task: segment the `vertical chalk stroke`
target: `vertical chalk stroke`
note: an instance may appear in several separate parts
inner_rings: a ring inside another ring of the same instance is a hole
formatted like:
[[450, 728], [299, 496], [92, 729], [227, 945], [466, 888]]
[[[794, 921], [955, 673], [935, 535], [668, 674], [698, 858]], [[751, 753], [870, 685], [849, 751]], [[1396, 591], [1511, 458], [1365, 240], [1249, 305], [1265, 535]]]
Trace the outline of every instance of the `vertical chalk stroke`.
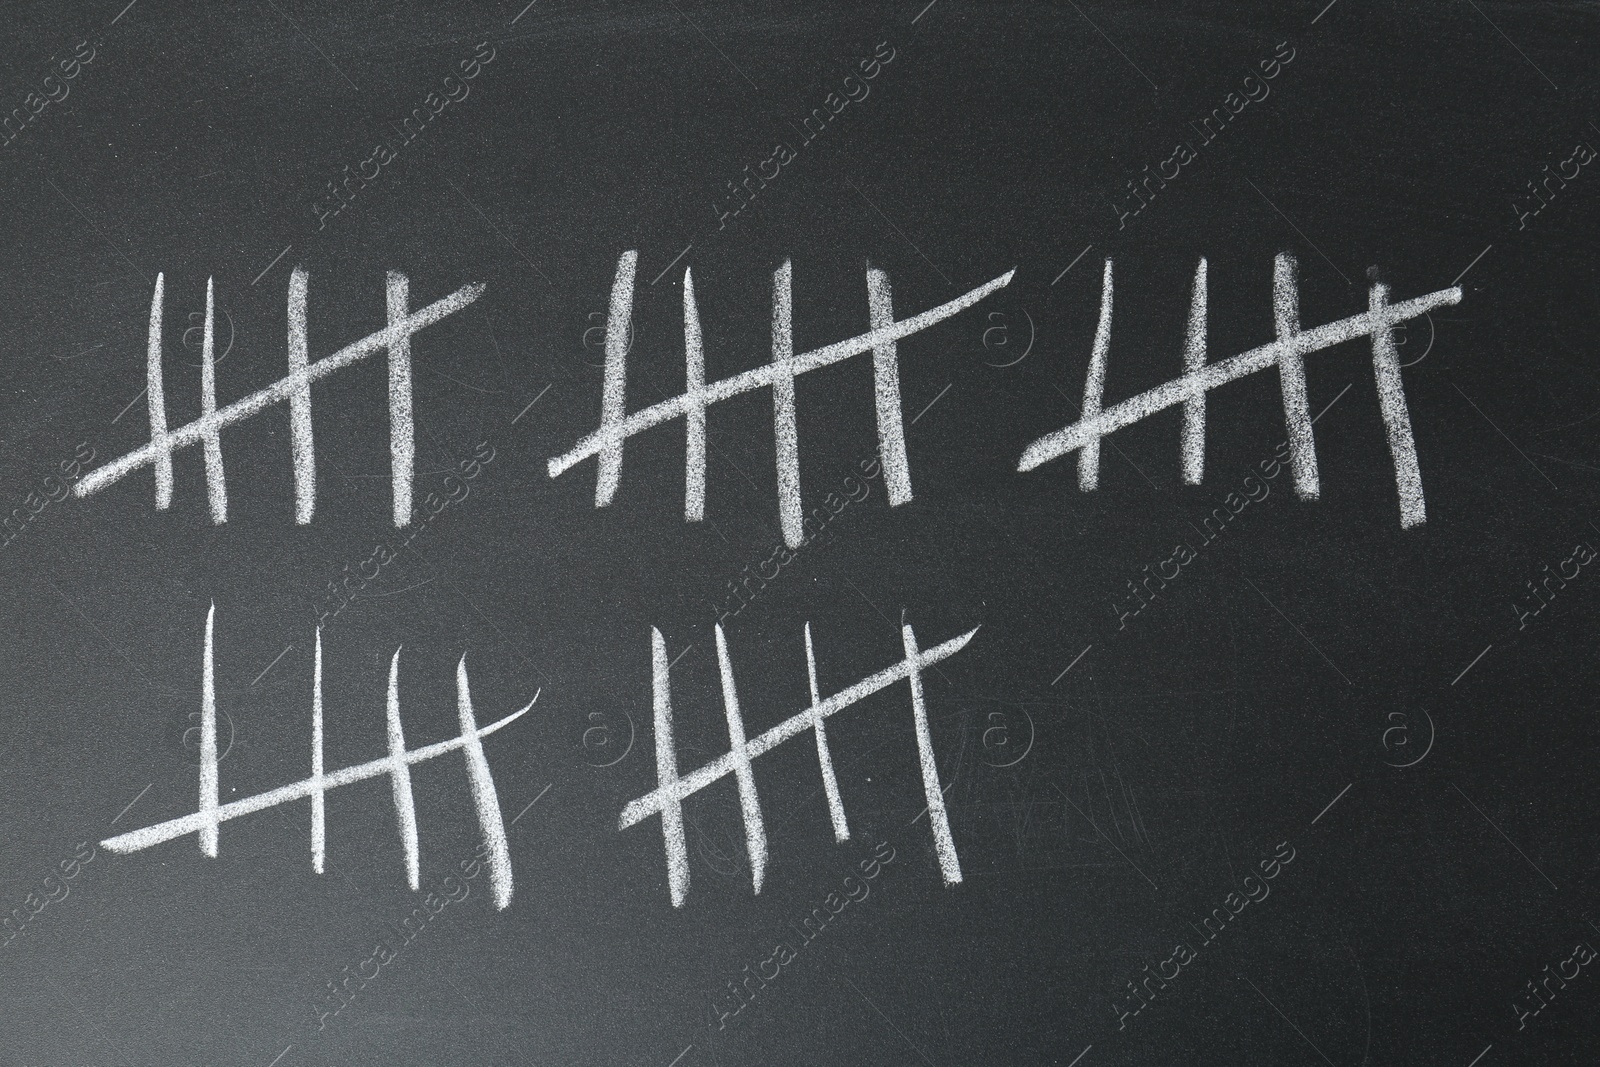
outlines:
[[657, 628], [651, 629], [658, 788], [626, 804], [617, 823], [622, 831], [657, 813], [661, 816], [672, 906], [682, 908], [687, 894], [689, 875], [682, 820], [682, 801], [730, 774], [737, 780], [756, 892], [761, 890], [767, 856], [767, 843], [753, 776], [752, 760], [807, 730], [813, 731], [818, 743], [819, 765], [828, 793], [836, 840], [847, 840], [848, 833], [833, 777], [831, 758], [822, 724], [826, 718], [901, 680], [910, 683], [914, 731], [941, 871], [946, 886], [961, 882], [960, 868], [944, 805], [931, 738], [921, 672], [963, 649], [977, 632], [976, 628], [925, 651], [919, 649], [909, 624], [901, 627], [906, 659], [863, 679], [826, 700], [819, 697], [809, 625], [806, 629], [810, 706], [754, 738], [747, 737], [737, 699], [726, 639], [719, 624], [716, 629], [719, 668], [730, 739], [730, 751], [687, 775], [679, 776], [675, 751], [665, 642]]
[[1369, 314], [1383, 325], [1372, 330], [1372, 344], [1375, 380], [1380, 409], [1395, 472], [1402, 529], [1425, 523], [1426, 510], [1416, 449], [1403, 386], [1397, 348], [1389, 315], [1388, 286], [1376, 282], [1369, 291]]
[[296, 507], [296, 523], [302, 525], [310, 524], [314, 514], [316, 494], [316, 472], [311, 405], [307, 315], [308, 276], [304, 267], [297, 266], [290, 275], [287, 302], [287, 349], [290, 416], [290, 436]]
[[[1112, 259], [1107, 257], [1104, 264], [1100, 310], [1089, 366], [1086, 377], [1081, 410], [1083, 419], [1094, 419], [1101, 413], [1112, 323], [1113, 305], [1113, 274]], [[1097, 437], [1093, 442], [1084, 445], [1078, 457], [1078, 480], [1080, 489], [1085, 491], [1097, 488], [1100, 455], [1099, 442]]]
[[[1208, 293], [1207, 260], [1201, 257], [1195, 274], [1184, 348], [1184, 365], [1189, 378], [1198, 375], [1204, 368], [1207, 356], [1207, 315]], [[1181, 443], [1183, 481], [1191, 486], [1201, 484], [1204, 468], [1206, 405], [1204, 390], [1195, 389], [1185, 401]]]
[[[869, 351], [874, 352], [874, 391], [881, 454], [890, 504], [897, 505], [912, 499], [903, 431], [896, 342], [955, 315], [1011, 282], [1014, 269], [933, 309], [902, 320], [894, 320], [889, 281], [884, 272], [869, 269], [867, 279], [871, 327], [867, 333], [802, 353], [793, 353], [790, 291], [791, 264], [787, 260], [774, 279], [774, 359], [764, 365], [706, 385], [697, 311], [691, 328], [692, 287], [688, 270], [685, 274], [685, 328], [688, 374], [686, 392], [628, 415], [625, 411], [626, 326], [631, 309], [636, 252], [628, 252], [619, 260], [607, 330], [607, 359], [600, 425], [566, 453], [547, 460], [548, 475], [553, 479], [589, 457], [597, 457], [596, 505], [605, 506], [613, 499], [620, 476], [624, 442], [630, 437], [682, 415], [688, 423], [686, 517], [691, 522], [704, 515], [704, 409], [725, 399], [770, 386], [774, 391], [775, 426], [778, 434], [780, 510], [783, 516], [786, 542], [793, 547], [800, 531], [798, 445], [790, 448], [782, 427], [793, 424], [794, 378]], [[786, 482], [792, 472], [794, 493], [790, 496]]]
[[685, 268], [683, 290], [686, 365], [685, 416], [686, 426], [685, 521], [697, 522], [704, 520], [706, 483], [706, 433], [705, 360], [701, 325], [694, 289], [691, 268]]
[[663, 636], [658, 629], [652, 627], [652, 685], [658, 790], [664, 799], [660, 809], [671, 900], [674, 907], [683, 907], [689, 886], [690, 876], [680, 800], [676, 793], [679, 783], [670, 698], [670, 669]]
[[934, 841], [944, 883], [948, 886], [963, 881], [960, 865], [948, 822], [935, 754], [932, 745], [922, 681], [918, 646], [911, 625], [902, 625], [903, 644], [906, 656], [907, 677], [911, 691], [914, 721], [919, 758]]
[[401, 651], [397, 647], [391, 662], [388, 686], [386, 725], [391, 781], [399, 831], [404, 851], [408, 887], [417, 892], [420, 884], [419, 844], [413, 791], [399, 710], [398, 679], [398, 665]]
[[1291, 466], [1297, 496], [1303, 500], [1319, 499], [1318, 468], [1307, 391], [1304, 356], [1294, 344], [1300, 328], [1297, 261], [1290, 254], [1280, 253], [1274, 261], [1273, 297], [1275, 330], [1280, 344], [1278, 362]]
[[321, 629], [319, 625], [316, 631], [313, 666], [311, 800], [312, 811], [311, 838], [313, 868], [316, 874], [324, 874], [325, 862], [326, 779], [324, 773], [324, 736]]
[[219, 836], [219, 790], [215, 682], [214, 677], [214, 627], [215, 605], [213, 601], [208, 611], [203, 649], [201, 741], [198, 808], [203, 824], [197, 837], [202, 853], [211, 858], [217, 857]]
[[[874, 393], [880, 456], [889, 506], [900, 506], [913, 498], [902, 418], [902, 405], [896, 342], [891, 339], [873, 346]], [[867, 272], [869, 326], [873, 331], [886, 330], [894, 325], [892, 290], [888, 274], [870, 267]]]
[[792, 261], [786, 259], [773, 275], [772, 335], [773, 397], [776, 467], [781, 531], [788, 548], [798, 548], [804, 539], [795, 403], [795, 387], [792, 315]]
[[[611, 293], [605, 342], [605, 363], [602, 402], [601, 428], [603, 432], [620, 430], [625, 416], [627, 343], [631, 317], [638, 253], [631, 249], [619, 257]], [[608, 505], [613, 499], [620, 480], [623, 452], [623, 439], [618, 436], [609, 440], [598, 456], [598, 471], [595, 501], [597, 507]]]
[[404, 332], [404, 323], [408, 316], [409, 282], [403, 273], [389, 271], [386, 280], [387, 315], [391, 336], [388, 346], [388, 373], [393, 511], [393, 523], [398, 528], [408, 525], [412, 515], [412, 483], [414, 463], [413, 387], [410, 332]]
[[508, 843], [497, 793], [478, 734], [475, 714], [471, 703], [465, 654], [457, 667], [458, 713], [462, 737], [469, 738], [464, 747], [469, 783], [475, 807], [484, 836], [491, 893], [497, 910], [504, 910], [510, 903], [513, 891], [513, 879]]
[[721, 625], [717, 623], [715, 631], [720, 679], [730, 741], [730, 751], [734, 756], [734, 768], [740, 800], [754, 892], [759, 894], [762, 888], [767, 857], [767, 841], [751, 765], [751, 759], [726, 642]]
[[156, 509], [163, 510], [170, 506], [173, 494], [173, 470], [171, 457], [172, 447], [166, 418], [162, 361], [162, 319], [164, 300], [164, 273], [158, 273], [152, 299], [147, 339], [147, 404], [156, 488]]
[[1026, 472], [1080, 449], [1080, 487], [1085, 488], [1083, 457], [1097, 452], [1100, 439], [1175, 405], [1185, 405], [1182, 451], [1185, 480], [1197, 484], [1203, 469], [1204, 407], [1199, 403], [1210, 390], [1268, 368], [1278, 367], [1298, 493], [1303, 499], [1316, 500], [1320, 488], [1305, 386], [1304, 356], [1359, 338], [1372, 339], [1374, 372], [1400, 500], [1402, 529], [1425, 522], [1424, 499], [1414, 440], [1393, 334], [1394, 326], [1461, 302], [1462, 289], [1456, 285], [1392, 305], [1386, 286], [1372, 290], [1367, 311], [1307, 330], [1300, 327], [1295, 262], [1289, 255], [1278, 256], [1274, 268], [1274, 300], [1275, 340], [1213, 363], [1205, 362], [1206, 265], [1203, 259], [1197, 271], [1185, 348], [1185, 374], [1107, 409], [1086, 401], [1103, 380], [1102, 339], [1109, 336], [1110, 270], [1108, 261], [1102, 299], [1102, 330], [1098, 331], [1089, 369], [1084, 410], [1077, 422], [1038, 437], [1024, 449], [1016, 469]]
[[538, 700], [538, 692], [526, 706], [486, 726], [478, 727], [471, 700], [464, 655], [456, 671], [460, 735], [407, 750], [400, 718], [398, 675], [400, 649], [395, 650], [389, 671], [386, 724], [387, 754], [329, 773], [324, 766], [324, 714], [321, 630], [316, 630], [312, 682], [311, 775], [305, 779], [236, 800], [219, 803], [214, 670], [214, 603], [207, 616], [202, 668], [202, 729], [199, 800], [195, 812], [100, 841], [101, 847], [116, 853], [134, 852], [195, 833], [206, 856], [216, 857], [219, 823], [308, 797], [312, 806], [311, 845], [313, 869], [321, 875], [326, 868], [325, 792], [366, 779], [390, 777], [410, 888], [419, 891], [419, 847], [410, 766], [462, 749], [468, 782], [486, 848], [491, 890], [497, 909], [509, 905], [513, 886], [510, 856], [498, 798], [481, 741], [525, 715]]
[[815, 738], [820, 774], [822, 778], [836, 841], [841, 843], [849, 839], [849, 830], [838, 787], [827, 739], [825, 722], [820, 710], [821, 703], [810, 623], [806, 622], [804, 629], [811, 705], [809, 713]]
[[[227, 518], [227, 500], [225, 474], [220, 444], [220, 431], [214, 428], [205, 435], [203, 447], [209, 511], [214, 524], [224, 524]], [[216, 409], [216, 394], [214, 340], [214, 279], [208, 277], [206, 291], [206, 307], [203, 331], [201, 375], [202, 383], [202, 417], [214, 416]]]

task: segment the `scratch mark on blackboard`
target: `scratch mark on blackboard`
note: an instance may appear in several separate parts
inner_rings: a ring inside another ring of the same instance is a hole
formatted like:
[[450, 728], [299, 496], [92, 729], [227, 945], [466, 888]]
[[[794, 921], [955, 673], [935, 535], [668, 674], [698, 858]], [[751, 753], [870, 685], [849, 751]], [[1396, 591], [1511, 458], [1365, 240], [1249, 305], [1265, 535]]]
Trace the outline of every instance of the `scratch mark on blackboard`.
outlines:
[[1345, 787], [1313, 820], [1311, 825], [1315, 825], [1320, 819], [1324, 815], [1352, 788], [1354, 783], [1352, 782]]
[[305, 40], [307, 44], [350, 84], [351, 88], [359, 93], [359, 88], [345, 73], [285, 12], [272, 0], [267, 0], [268, 4]]
[[1159, 886], [1147, 875], [1099, 827], [1061, 788], [1052, 782], [1052, 786], [1074, 810], [1078, 812], [1114, 850], [1118, 852], [1141, 877], [1159, 891]]
[[1295, 1030], [1310, 1047], [1331, 1067], [1336, 1067], [1333, 1063], [1305, 1034], [1299, 1027], [1295, 1024], [1247, 977], [1240, 975], [1262, 999], [1270, 1007], [1289, 1025]]
[[[922, 811], [918, 811], [917, 816], [905, 825], [911, 825], [918, 821], [922, 821], [922, 817], [928, 814], [928, 809], [923, 808]], [[950, 792], [950, 787], [956, 783], [952, 782], [938, 792], [945, 793]]]
[[554, 384], [552, 381], [546, 385], [511, 422], [512, 426], [523, 417]]
[[144, 397], [147, 390], [141, 390], [118, 414], [111, 422], [112, 426], [135, 405], [138, 401]]
[[512, 826], [535, 805], [549, 790], [553, 786], [553, 782], [546, 785], [535, 798], [526, 805], [518, 815], [511, 820]]
[[910, 425], [914, 425], [924, 415], [952, 388], [954, 382], [951, 382], [931, 401], [911, 421]]
[[1455, 784], [1451, 783], [1453, 787], [1482, 818], [1516, 851], [1553, 889], [1559, 892], [1559, 888], [1527, 855], [1507, 834], [1496, 824]]
[[1553, 88], [1559, 92], [1559, 87], [1528, 57], [1526, 53], [1511, 40], [1483, 11], [1479, 5], [1471, 0], [1467, 1], [1501, 37]]
[[275, 1067], [292, 1048], [292, 1044], [288, 1046], [273, 1059], [266, 1067]]
[[1459, 386], [1451, 384], [1500, 436], [1554, 489], [1559, 492], [1559, 488], [1507, 434], [1495, 423], [1482, 410]]
[[669, 0], [674, 9], [683, 17], [718, 55], [754, 89], [759, 93], [760, 89], [741, 68], [740, 68], [711, 40], [694, 20], [690, 18], [674, 0]]
[[1058, 674], [1051, 684], [1053, 686], [1081, 660], [1093, 646], [1090, 644], [1085, 647], [1063, 671]]
[[1093, 22], [1076, 2], [1069, 0], [1074, 8], [1087, 23], [1134, 69], [1151, 85], [1152, 89], [1159, 93], [1159, 87], [1149, 77], [1122, 49]]
[[251, 283], [252, 287], [262, 279], [288, 252], [292, 247], [292, 243], [284, 248], [256, 277]]
[[1303, 631], [1288, 618], [1247, 576], [1241, 575], [1245, 582], [1251, 586], [1273, 610], [1283, 618], [1306, 642], [1312, 648], [1349, 684], [1353, 686], [1353, 682], [1305, 635]]
[[1053, 286], [1081, 260], [1093, 247], [1092, 242], [1084, 248], [1063, 271], [1058, 274], [1051, 284]]
[[1480, 659], [1493, 647], [1491, 643], [1470, 662], [1456, 678], [1452, 681], [1451, 686], [1455, 685]]
[[250, 684], [252, 688], [278, 663], [292, 648], [294, 644], [291, 643], [270, 663], [258, 675]]
[[692, 247], [692, 241], [650, 282], [651, 287], [658, 282], [662, 276], [682, 259]]
[[848, 976], [841, 976], [845, 982], [851, 986], [862, 998], [902, 1039], [930, 1067], [934, 1067], [933, 1063], [921, 1049], [913, 1043], [909, 1039], [882, 1011], [875, 1003], [862, 992]]
[[1280, 215], [1303, 240], [1311, 247], [1350, 285], [1354, 284], [1350, 278], [1291, 220], [1253, 181], [1246, 177], [1246, 181], [1276, 213]]
[[910, 238], [871, 201], [861, 189], [847, 178], [845, 183], [850, 186], [864, 202], [898, 234], [949, 286], [954, 284], [918, 247]]
[[1471, 261], [1465, 269], [1451, 283], [1452, 286], [1458, 284], [1461, 278], [1476, 265], [1493, 246], [1491, 243]]
[[154, 783], [152, 782], [145, 787], [120, 813], [111, 821], [110, 825], [113, 825], [124, 815], [152, 788]]

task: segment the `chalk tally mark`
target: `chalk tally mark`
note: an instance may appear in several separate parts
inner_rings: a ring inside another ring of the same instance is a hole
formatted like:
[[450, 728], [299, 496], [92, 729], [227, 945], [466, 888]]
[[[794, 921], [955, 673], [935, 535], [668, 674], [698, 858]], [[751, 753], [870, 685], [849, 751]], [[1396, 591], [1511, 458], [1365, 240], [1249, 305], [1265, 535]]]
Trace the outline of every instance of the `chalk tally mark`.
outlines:
[[1184, 376], [1105, 409], [1102, 401], [1112, 322], [1113, 279], [1111, 258], [1105, 259], [1100, 314], [1086, 379], [1081, 417], [1077, 422], [1036, 439], [1023, 452], [1017, 470], [1028, 471], [1077, 450], [1079, 488], [1092, 491], [1098, 483], [1099, 443], [1103, 437], [1175, 405], [1182, 405], [1181, 466], [1185, 483], [1199, 485], [1203, 472], [1206, 392], [1269, 367], [1278, 367], [1289, 447], [1289, 463], [1299, 498], [1317, 500], [1320, 486], [1306, 385], [1304, 356], [1363, 336], [1371, 339], [1375, 384], [1395, 474], [1402, 529], [1425, 523], [1425, 502], [1412, 429], [1401, 376], [1393, 327], [1441, 307], [1459, 303], [1463, 292], [1457, 285], [1397, 304], [1390, 303], [1388, 286], [1378, 283], [1371, 286], [1367, 311], [1308, 330], [1300, 327], [1297, 270], [1295, 259], [1283, 253], [1275, 259], [1273, 290], [1275, 340], [1216, 363], [1206, 364], [1207, 267], [1203, 258], [1196, 271], [1184, 348]]
[[625, 440], [674, 418], [683, 417], [687, 425], [685, 521], [704, 519], [706, 407], [744, 393], [770, 386], [773, 395], [779, 515], [786, 545], [794, 549], [804, 540], [794, 378], [869, 351], [873, 353], [874, 393], [880, 452], [890, 505], [900, 505], [913, 498], [901, 414], [897, 342], [963, 310], [1010, 283], [1014, 269], [948, 302], [906, 319], [895, 321], [888, 275], [877, 269], [867, 270], [869, 332], [800, 354], [794, 352], [792, 318], [792, 264], [787, 260], [774, 272], [771, 363], [707, 385], [702, 336], [691, 271], [684, 271], [686, 392], [631, 414], [626, 414], [625, 395], [629, 329], [638, 252], [628, 250], [619, 259], [612, 288], [605, 346], [606, 358], [599, 429], [578, 441], [570, 451], [547, 461], [552, 479], [591, 456], [597, 458], [596, 507], [610, 504], [620, 481]]
[[116, 853], [136, 852], [192, 833], [197, 834], [203, 854], [217, 857], [220, 823], [307, 797], [311, 802], [311, 846], [313, 870], [324, 872], [326, 847], [325, 794], [331, 789], [387, 774], [390, 778], [409, 886], [415, 892], [421, 883], [418, 832], [410, 767], [458, 750], [464, 753], [469, 786], [486, 848], [491, 893], [497, 909], [505, 909], [512, 899], [513, 879], [508, 845], [498, 797], [481, 741], [527, 713], [534, 703], [480, 728], [471, 701], [465, 657], [457, 665], [457, 710], [461, 733], [454, 738], [408, 750], [400, 717], [398, 648], [391, 659], [386, 701], [387, 755], [329, 773], [324, 770], [321, 628], [315, 640], [312, 688], [311, 776], [301, 781], [227, 803], [219, 803], [219, 789], [214, 672], [214, 604], [206, 621], [202, 671], [201, 757], [198, 810], [192, 814], [158, 823], [101, 841], [100, 846]]
[[836, 841], [848, 841], [849, 833], [824, 724], [826, 719], [872, 694], [903, 680], [909, 685], [920, 769], [942, 878], [946, 886], [962, 882], [962, 873], [946, 813], [928, 721], [921, 672], [962, 650], [979, 628], [925, 650], [920, 649], [910, 624], [901, 625], [905, 659], [825, 699], [820, 697], [810, 623], [804, 631], [811, 706], [753, 738], [747, 738], [726, 640], [720, 624], [715, 629], [722, 693], [730, 741], [729, 752], [687, 775], [679, 776], [670, 693], [670, 680], [665, 641], [659, 630], [652, 628], [654, 726], [658, 788], [626, 805], [619, 818], [619, 830], [629, 828], [656, 813], [661, 819], [672, 906], [682, 908], [688, 892], [690, 876], [682, 810], [684, 800], [730, 774], [736, 776], [754, 892], [761, 892], [767, 860], [767, 840], [752, 766], [753, 760], [806, 730], [812, 731]]
[[164, 274], [157, 275], [151, 303], [147, 345], [147, 406], [150, 429], [149, 443], [87, 474], [73, 489], [76, 496], [87, 497], [146, 465], [154, 469], [156, 509], [169, 508], [173, 494], [172, 452], [199, 442], [203, 445], [209, 510], [214, 524], [226, 523], [228, 502], [220, 437], [221, 430], [286, 400], [290, 409], [290, 440], [298, 524], [310, 524], [315, 510], [316, 481], [310, 384], [387, 349], [394, 525], [408, 526], [412, 513], [412, 477], [414, 464], [411, 336], [476, 301], [486, 289], [482, 283], [472, 283], [414, 312], [408, 311], [409, 289], [406, 275], [389, 271], [386, 281], [387, 326], [315, 362], [310, 362], [306, 316], [308, 273], [300, 266], [291, 273], [287, 298], [287, 377], [220, 409], [216, 407], [214, 343], [214, 285], [208, 278], [202, 357], [202, 417], [175, 430], [168, 427], [162, 366]]

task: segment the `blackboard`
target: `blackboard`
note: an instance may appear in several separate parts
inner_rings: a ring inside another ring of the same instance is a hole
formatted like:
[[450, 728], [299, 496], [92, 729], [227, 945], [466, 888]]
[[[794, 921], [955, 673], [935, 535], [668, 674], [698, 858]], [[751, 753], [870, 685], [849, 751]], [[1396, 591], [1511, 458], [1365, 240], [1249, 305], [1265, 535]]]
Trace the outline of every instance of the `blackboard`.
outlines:
[[1598, 1054], [1595, 658], [1600, 534], [1595, 11], [1583, 5], [1461, 2], [736, 4], [688, 0], [213, 4], [14, 3], [0, 22], [3, 221], [0, 501], [4, 1062], [22, 1065], [569, 1064], [712, 1067], [740, 1064], [1591, 1064]]

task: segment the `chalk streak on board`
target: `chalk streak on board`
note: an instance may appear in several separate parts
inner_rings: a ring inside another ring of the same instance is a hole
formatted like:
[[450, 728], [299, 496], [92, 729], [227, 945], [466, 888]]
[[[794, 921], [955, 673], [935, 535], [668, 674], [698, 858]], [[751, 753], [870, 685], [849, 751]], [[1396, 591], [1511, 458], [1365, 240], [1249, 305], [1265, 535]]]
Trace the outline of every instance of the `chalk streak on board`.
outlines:
[[[1013, 270], [946, 303], [905, 320], [894, 322], [887, 274], [871, 268], [867, 273], [870, 331], [862, 335], [796, 355], [786, 354], [783, 335], [775, 328], [773, 362], [704, 386], [702, 354], [694, 343], [687, 344], [687, 392], [629, 415], [624, 415], [628, 324], [631, 320], [637, 250], [621, 255], [614, 279], [606, 332], [606, 359], [600, 425], [565, 454], [548, 459], [548, 473], [553, 479], [589, 457], [597, 457], [596, 507], [611, 503], [620, 480], [624, 441], [633, 436], [682, 415], [689, 424], [689, 474], [686, 480], [686, 518], [703, 513], [703, 499], [696, 509], [696, 441], [703, 433], [704, 407], [762, 387], [773, 387], [778, 412], [774, 429], [779, 441], [779, 504], [787, 547], [798, 547], [803, 535], [792, 518], [791, 487], [798, 487], [798, 454], [786, 453], [783, 441], [783, 395], [793, 378], [871, 350], [874, 354], [874, 393], [881, 455], [890, 505], [898, 505], [912, 499], [901, 416], [896, 342], [963, 310], [1011, 282]], [[784, 304], [787, 264], [774, 274], [774, 323], [787, 322]], [[688, 273], [686, 269], [686, 309], [690, 306]], [[686, 341], [699, 336], [686, 325]]]
[[[89, 473], [73, 488], [76, 496], [88, 496], [145, 466], [155, 466], [157, 509], [169, 507], [172, 498], [171, 455], [176, 450], [214, 437], [223, 429], [287, 399], [291, 404], [291, 425], [305, 430], [303, 442], [294, 445], [298, 523], [309, 523], [314, 492], [314, 472], [311, 468], [309, 385], [386, 348], [391, 352], [391, 434], [396, 500], [409, 499], [409, 344], [411, 335], [474, 302], [486, 290], [482, 283], [467, 284], [448, 296], [410, 314], [395, 315], [404, 305], [404, 276], [391, 272], [388, 281], [389, 325], [313, 364], [298, 364], [297, 351], [304, 339], [305, 274], [297, 269], [289, 286], [289, 375], [270, 386], [172, 431], [167, 426], [161, 365], [161, 315], [165, 278], [157, 276], [151, 306], [147, 363], [147, 388], [151, 442]], [[409, 510], [403, 516], [396, 507], [396, 526], [409, 524]]]
[[490, 884], [497, 908], [505, 909], [512, 897], [512, 871], [497, 797], [482, 746], [482, 739], [523, 716], [535, 702], [487, 726], [479, 727], [472, 708], [464, 656], [457, 666], [458, 713], [462, 730], [458, 737], [407, 750], [399, 710], [399, 648], [391, 659], [386, 704], [387, 755], [327, 774], [323, 770], [322, 675], [320, 629], [317, 634], [313, 673], [312, 714], [312, 775], [304, 780], [227, 803], [218, 803], [214, 669], [214, 604], [208, 613], [202, 669], [202, 702], [200, 796], [197, 812], [101, 841], [101, 847], [120, 853], [137, 851], [196, 832], [203, 852], [211, 858], [217, 855], [218, 827], [222, 822], [306, 797], [312, 798], [312, 849], [314, 869], [321, 874], [325, 862], [324, 795], [328, 790], [385, 774], [390, 777], [407, 869], [407, 883], [414, 892], [419, 888], [419, 846], [409, 767], [457, 750], [464, 750], [469, 784], [487, 850]]
[[[824, 719], [903, 679], [910, 685], [919, 758], [941, 872], [946, 886], [962, 880], [956, 849], [950, 832], [930, 736], [920, 672], [961, 650], [978, 631], [979, 627], [927, 650], [920, 650], [910, 625], [901, 626], [906, 656], [901, 662], [868, 677], [825, 700], [818, 700], [814, 689], [811, 706], [752, 739], [745, 738], [725, 636], [719, 623], [715, 628], [725, 710], [730, 737], [729, 752], [685, 776], [678, 775], [665, 640], [658, 629], [652, 628], [653, 697], [658, 789], [625, 805], [617, 829], [626, 829], [657, 813], [661, 816], [671, 900], [675, 907], [682, 907], [689, 887], [689, 867], [682, 812], [682, 801], [731, 773], [738, 781], [754, 889], [759, 892], [766, 859], [766, 839], [751, 765], [753, 760], [807, 729], [816, 730]], [[842, 805], [834, 826], [837, 840], [843, 823]], [[832, 761], [822, 764], [823, 744], [819, 742], [819, 762], [830, 774]]]
[[[1394, 465], [1403, 529], [1424, 522], [1421, 482], [1392, 337], [1393, 326], [1462, 299], [1459, 287], [1442, 290], [1398, 304], [1388, 304], [1386, 287], [1374, 286], [1367, 311], [1309, 330], [1300, 330], [1293, 259], [1280, 255], [1274, 265], [1274, 305], [1278, 339], [1222, 361], [1186, 371], [1185, 375], [1102, 411], [1101, 405], [1112, 305], [1112, 260], [1105, 260], [1100, 320], [1086, 378], [1083, 409], [1077, 422], [1036, 439], [1024, 451], [1016, 469], [1026, 472], [1073, 451], [1079, 451], [1078, 473], [1080, 489], [1095, 489], [1098, 478], [1099, 441], [1105, 436], [1222, 385], [1272, 366], [1278, 366], [1297, 493], [1304, 499], [1316, 499], [1318, 488], [1314, 446], [1305, 402], [1303, 356], [1360, 337], [1372, 338], [1374, 371]], [[1186, 464], [1194, 446], [1185, 441]]]

